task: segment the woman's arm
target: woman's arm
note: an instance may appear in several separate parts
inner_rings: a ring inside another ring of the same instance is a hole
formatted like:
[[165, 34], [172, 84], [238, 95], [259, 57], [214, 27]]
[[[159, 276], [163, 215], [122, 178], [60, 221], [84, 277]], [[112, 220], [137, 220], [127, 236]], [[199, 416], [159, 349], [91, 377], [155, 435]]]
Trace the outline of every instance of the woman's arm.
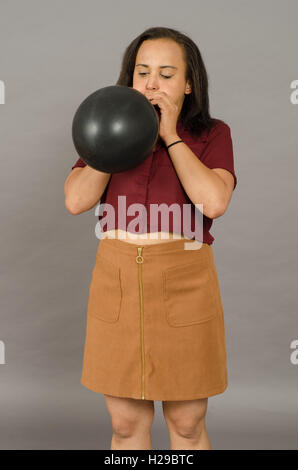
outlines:
[[64, 185], [65, 203], [65, 207], [71, 214], [76, 215], [89, 210], [97, 204], [103, 193], [109, 181], [111, 174], [98, 171], [87, 165], [82, 168], [78, 167], [74, 168], [70, 173], [67, 178]]

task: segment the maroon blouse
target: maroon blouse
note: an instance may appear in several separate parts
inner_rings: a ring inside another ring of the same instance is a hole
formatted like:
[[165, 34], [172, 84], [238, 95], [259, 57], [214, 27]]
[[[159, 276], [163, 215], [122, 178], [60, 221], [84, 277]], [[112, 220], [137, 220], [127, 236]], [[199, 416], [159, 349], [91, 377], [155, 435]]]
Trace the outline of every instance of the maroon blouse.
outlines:
[[[99, 203], [99, 223], [103, 232], [113, 229], [120, 229], [139, 234], [153, 232], [170, 232], [182, 234], [191, 239], [195, 239], [211, 245], [215, 238], [209, 233], [213, 220], [203, 214], [190, 200], [181, 183], [163, 140], [159, 138], [154, 151], [140, 164], [136, 167], [126, 171], [112, 174]], [[177, 123], [177, 134], [189, 147], [205, 166], [211, 169], [216, 168], [222, 168], [231, 172], [234, 177], [234, 190], [238, 182], [234, 170], [233, 147], [230, 128], [223, 120], [217, 120], [216, 124], [210, 131], [205, 130], [200, 137], [193, 136], [183, 127], [180, 118]], [[85, 162], [79, 158], [72, 168], [86, 166]], [[105, 211], [107, 216], [103, 216]]]

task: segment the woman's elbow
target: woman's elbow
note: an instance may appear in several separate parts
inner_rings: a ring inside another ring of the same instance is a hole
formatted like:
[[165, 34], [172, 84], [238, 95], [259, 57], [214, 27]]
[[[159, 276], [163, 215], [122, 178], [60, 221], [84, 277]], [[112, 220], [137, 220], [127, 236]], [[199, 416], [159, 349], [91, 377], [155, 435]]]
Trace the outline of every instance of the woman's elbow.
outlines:
[[67, 199], [65, 199], [65, 207], [69, 213], [73, 215], [77, 215], [81, 213], [83, 211], [79, 209], [79, 207]]

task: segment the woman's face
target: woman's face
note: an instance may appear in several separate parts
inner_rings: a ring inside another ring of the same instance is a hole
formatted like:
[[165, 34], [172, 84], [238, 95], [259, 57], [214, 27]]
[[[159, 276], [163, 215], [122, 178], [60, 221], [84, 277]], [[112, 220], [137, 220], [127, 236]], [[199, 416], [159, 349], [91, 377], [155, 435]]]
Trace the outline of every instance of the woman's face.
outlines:
[[143, 95], [147, 91], [162, 91], [169, 95], [173, 102], [178, 105], [179, 115], [183, 105], [185, 95], [191, 92], [190, 83], [185, 81], [185, 73], [186, 65], [183, 58], [182, 47], [174, 41], [170, 39], [145, 40], [139, 48], [136, 58], [135, 66], [133, 76], [133, 88], [139, 90]]

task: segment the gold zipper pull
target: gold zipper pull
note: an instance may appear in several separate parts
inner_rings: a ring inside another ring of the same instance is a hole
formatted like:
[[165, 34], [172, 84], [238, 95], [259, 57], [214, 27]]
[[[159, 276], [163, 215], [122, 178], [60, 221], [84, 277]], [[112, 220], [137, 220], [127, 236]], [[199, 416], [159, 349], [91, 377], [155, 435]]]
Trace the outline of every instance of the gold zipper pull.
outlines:
[[137, 247], [138, 255], [136, 258], [136, 262], [139, 263], [143, 263], [143, 259], [142, 252], [143, 247]]

